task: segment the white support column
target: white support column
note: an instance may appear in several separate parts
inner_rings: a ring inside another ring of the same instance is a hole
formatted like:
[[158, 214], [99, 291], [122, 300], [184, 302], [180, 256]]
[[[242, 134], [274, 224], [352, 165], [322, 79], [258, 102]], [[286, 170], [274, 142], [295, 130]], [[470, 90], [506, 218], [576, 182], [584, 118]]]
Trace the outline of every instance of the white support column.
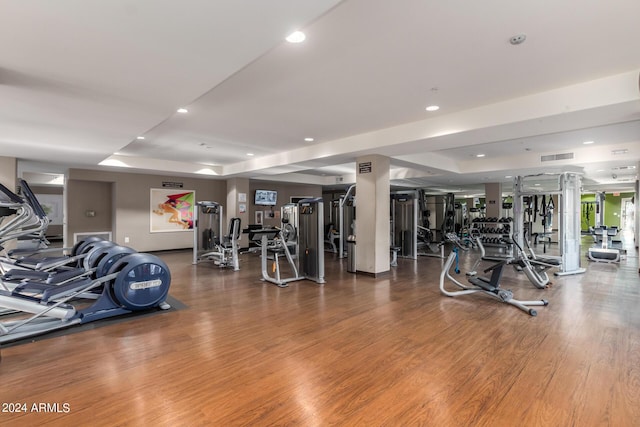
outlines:
[[0, 182], [12, 191], [16, 192], [17, 174], [17, 160], [16, 158], [0, 156]]
[[[249, 223], [249, 213], [248, 215], [250, 198], [249, 191], [249, 178], [232, 178], [227, 180], [227, 197], [225, 211], [226, 219], [223, 219], [223, 233], [227, 234], [228, 225], [231, 218], [237, 217], [241, 219], [241, 228], [246, 228]], [[248, 247], [249, 244], [248, 239], [240, 239], [240, 247]]]
[[501, 183], [486, 183], [485, 186], [486, 214], [487, 217], [500, 217], [502, 212], [502, 187]]
[[356, 203], [356, 268], [357, 272], [367, 273], [375, 276], [390, 270], [390, 183], [389, 173], [390, 161], [388, 157], [377, 155], [362, 156], [356, 159], [356, 186], [357, 190]]
[[[519, 176], [515, 178], [514, 186], [513, 205], [513, 211], [514, 219], [513, 226], [514, 228], [513, 233], [513, 237], [518, 245], [524, 248], [524, 220], [525, 208], [522, 194], [523, 190], [523, 177]], [[531, 239], [530, 235], [526, 238]]]
[[559, 247], [562, 258], [561, 271], [557, 271], [553, 274], [560, 276], [578, 274], [584, 273], [586, 270], [580, 266], [581, 262], [581, 204], [580, 200], [581, 184], [581, 175], [573, 173], [565, 173], [559, 176], [559, 187], [561, 191], [559, 207]]

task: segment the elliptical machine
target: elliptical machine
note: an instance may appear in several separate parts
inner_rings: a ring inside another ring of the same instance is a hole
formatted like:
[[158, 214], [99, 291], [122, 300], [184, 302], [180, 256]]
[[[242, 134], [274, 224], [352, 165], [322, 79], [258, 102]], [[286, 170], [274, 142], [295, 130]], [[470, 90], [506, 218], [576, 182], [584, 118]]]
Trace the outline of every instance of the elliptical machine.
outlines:
[[[532, 316], [537, 316], [537, 311], [529, 306], [544, 306], [548, 305], [548, 301], [544, 300], [530, 301], [523, 301], [515, 299], [511, 290], [506, 290], [499, 287], [503, 269], [507, 263], [506, 259], [492, 265], [484, 270], [485, 273], [491, 273], [490, 278], [482, 277], [469, 273], [468, 281], [472, 286], [465, 285], [453, 277], [450, 272], [451, 268], [455, 265], [454, 271], [459, 275], [459, 250], [455, 246], [443, 266], [440, 277], [439, 289], [442, 294], [449, 297], [455, 297], [478, 293], [485, 295], [504, 303], [512, 305]], [[450, 290], [446, 289], [445, 280], [448, 279], [460, 289], [457, 290]]]

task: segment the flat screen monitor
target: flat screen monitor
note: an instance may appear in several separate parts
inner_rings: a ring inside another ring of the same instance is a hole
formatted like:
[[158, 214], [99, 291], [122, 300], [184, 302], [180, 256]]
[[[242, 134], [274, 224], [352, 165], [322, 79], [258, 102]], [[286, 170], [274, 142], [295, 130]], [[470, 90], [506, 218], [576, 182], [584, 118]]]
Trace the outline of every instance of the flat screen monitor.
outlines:
[[277, 202], [277, 191], [269, 190], [256, 190], [255, 195], [255, 205], [275, 206]]

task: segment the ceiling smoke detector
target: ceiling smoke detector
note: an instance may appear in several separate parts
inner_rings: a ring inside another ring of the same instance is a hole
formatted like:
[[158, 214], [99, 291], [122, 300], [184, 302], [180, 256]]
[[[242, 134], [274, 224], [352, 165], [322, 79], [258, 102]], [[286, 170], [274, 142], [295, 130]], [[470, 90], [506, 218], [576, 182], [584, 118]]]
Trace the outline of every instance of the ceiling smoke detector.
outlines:
[[509, 40], [512, 45], [518, 45], [523, 43], [526, 39], [526, 35], [524, 34], [519, 34], [511, 37]]

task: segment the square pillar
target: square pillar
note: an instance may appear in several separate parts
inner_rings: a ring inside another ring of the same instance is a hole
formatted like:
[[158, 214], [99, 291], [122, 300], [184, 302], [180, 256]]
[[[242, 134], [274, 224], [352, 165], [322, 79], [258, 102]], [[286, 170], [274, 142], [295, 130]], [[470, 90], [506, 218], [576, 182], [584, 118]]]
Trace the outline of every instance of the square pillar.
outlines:
[[0, 156], [0, 182], [13, 192], [15, 192], [17, 188], [17, 159], [12, 157], [8, 157]]
[[356, 159], [356, 269], [358, 273], [363, 273], [375, 276], [390, 270], [390, 182], [389, 173], [390, 161], [388, 157], [377, 155], [368, 155]]
[[[252, 197], [249, 193], [249, 178], [231, 178], [227, 180], [227, 195], [226, 206], [224, 206], [223, 233], [227, 234], [230, 219], [236, 217], [240, 218], [241, 222], [241, 228], [246, 228], [250, 222], [249, 217], [249, 203]], [[250, 246], [247, 238], [240, 238], [239, 246], [244, 248]]]
[[502, 187], [501, 183], [486, 183], [485, 186], [486, 214], [487, 217], [500, 217], [502, 213]]

